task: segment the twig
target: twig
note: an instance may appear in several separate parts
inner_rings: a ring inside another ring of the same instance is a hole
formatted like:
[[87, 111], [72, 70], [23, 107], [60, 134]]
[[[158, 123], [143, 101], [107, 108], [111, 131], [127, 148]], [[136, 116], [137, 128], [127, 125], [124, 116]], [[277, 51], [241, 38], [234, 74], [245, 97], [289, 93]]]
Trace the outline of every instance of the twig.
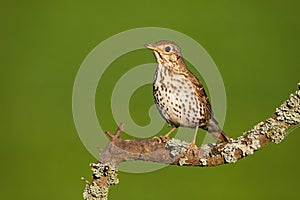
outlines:
[[108, 130], [106, 133], [110, 138], [110, 143], [102, 151], [98, 163], [90, 165], [93, 172], [93, 177], [91, 182], [85, 181], [87, 183], [83, 195], [85, 200], [98, 200], [107, 199], [109, 187], [112, 185], [118, 184], [117, 167], [119, 163], [131, 160], [138, 160], [155, 162], [183, 166], [194, 166], [207, 167], [236, 162], [239, 159], [252, 154], [259, 149], [271, 142], [280, 143], [286, 135], [288, 130], [300, 123], [300, 83], [298, 83], [298, 90], [293, 94], [280, 106], [270, 118], [256, 125], [250, 130], [246, 132], [241, 136], [236, 139], [231, 139], [231, 142], [226, 144], [206, 144], [198, 147], [198, 151], [188, 151], [189, 147], [189, 143], [176, 139], [172, 139], [166, 142], [159, 142], [155, 140], [124, 140], [120, 139], [121, 134], [124, 129], [124, 125], [120, 124], [115, 134], [111, 134]]

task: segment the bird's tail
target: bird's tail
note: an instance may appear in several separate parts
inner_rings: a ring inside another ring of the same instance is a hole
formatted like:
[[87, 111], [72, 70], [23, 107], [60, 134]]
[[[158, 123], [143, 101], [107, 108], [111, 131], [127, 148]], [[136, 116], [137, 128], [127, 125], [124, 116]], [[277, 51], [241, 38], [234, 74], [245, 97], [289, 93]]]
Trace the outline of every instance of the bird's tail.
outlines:
[[230, 142], [230, 138], [227, 136], [226, 135], [219, 126], [217, 122], [214, 118], [211, 118], [208, 123], [207, 129], [210, 134], [219, 142], [221, 143], [226, 142]]

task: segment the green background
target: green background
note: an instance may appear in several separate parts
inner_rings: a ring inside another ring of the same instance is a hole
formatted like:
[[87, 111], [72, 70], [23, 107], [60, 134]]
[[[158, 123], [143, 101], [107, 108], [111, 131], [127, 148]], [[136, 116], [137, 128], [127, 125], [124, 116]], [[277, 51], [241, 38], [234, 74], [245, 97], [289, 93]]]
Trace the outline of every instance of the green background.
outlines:
[[[80, 181], [81, 175], [90, 179], [91, 173], [89, 163], [96, 161], [83, 146], [76, 131], [72, 116], [72, 92], [74, 80], [81, 63], [90, 51], [102, 41], [115, 34], [132, 28], [152, 26], [174, 29], [192, 37], [205, 48], [217, 64], [224, 81], [227, 97], [227, 114], [224, 129], [229, 136], [236, 137], [259, 122], [269, 117], [274, 111], [296, 88], [296, 84], [300, 79], [300, 58], [299, 54], [300, 38], [300, 4], [295, 1], [240, 1], [218, 0], [196, 1], [107, 1], [2, 1], [0, 6], [1, 36], [0, 82], [1, 94], [0, 102], [1, 122], [0, 130], [1, 178], [1, 199], [82, 199], [84, 183]], [[143, 174], [132, 174], [119, 172], [120, 184], [111, 188], [110, 199], [250, 199], [297, 199], [300, 175], [299, 170], [299, 152], [300, 128], [291, 132], [287, 138], [278, 145], [271, 144], [253, 155], [234, 164], [210, 168], [184, 167], [170, 166], [155, 172]], [[154, 57], [149, 51], [141, 50], [124, 56], [114, 62], [100, 82], [109, 88], [124, 69], [129, 69], [135, 62], [140, 64], [153, 61]], [[151, 87], [146, 86], [139, 89], [134, 95], [130, 109], [138, 124], [148, 124], [147, 109], [152, 102]], [[112, 121], [110, 111], [103, 106], [109, 101], [98, 89], [96, 99], [97, 113], [109, 116], [101, 121], [101, 126], [113, 131], [116, 127], [116, 122]], [[143, 102], [145, 109], [135, 106], [137, 102]]]

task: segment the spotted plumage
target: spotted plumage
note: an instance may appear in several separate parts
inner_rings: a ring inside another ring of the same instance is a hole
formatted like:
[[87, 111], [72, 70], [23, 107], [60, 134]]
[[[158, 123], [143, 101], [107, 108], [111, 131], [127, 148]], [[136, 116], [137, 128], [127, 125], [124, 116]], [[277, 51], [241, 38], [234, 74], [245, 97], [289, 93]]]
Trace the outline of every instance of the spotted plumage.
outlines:
[[169, 41], [159, 41], [152, 45], [147, 45], [145, 46], [153, 51], [158, 63], [154, 78], [153, 89], [153, 94], [156, 105], [161, 115], [173, 128], [166, 136], [167, 137], [179, 126], [194, 128], [196, 129], [192, 144], [195, 144], [198, 127], [208, 130], [218, 142], [229, 142], [229, 138], [225, 135], [218, 125], [217, 121], [214, 119], [212, 109], [202, 84], [193, 73], [191, 73], [184, 63], [180, 48], [177, 44]]

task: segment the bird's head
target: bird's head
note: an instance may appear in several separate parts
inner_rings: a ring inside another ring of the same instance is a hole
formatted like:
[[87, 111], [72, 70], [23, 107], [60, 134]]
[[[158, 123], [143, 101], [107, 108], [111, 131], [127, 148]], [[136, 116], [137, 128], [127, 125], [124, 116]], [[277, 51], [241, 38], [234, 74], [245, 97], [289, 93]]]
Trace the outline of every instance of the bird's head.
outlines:
[[165, 40], [161, 40], [152, 45], [151, 44], [147, 44], [144, 46], [153, 51], [157, 61], [159, 63], [170, 66], [170, 67], [174, 64], [178, 63], [179, 60], [182, 60], [182, 56], [180, 47], [175, 43], [170, 41]]

